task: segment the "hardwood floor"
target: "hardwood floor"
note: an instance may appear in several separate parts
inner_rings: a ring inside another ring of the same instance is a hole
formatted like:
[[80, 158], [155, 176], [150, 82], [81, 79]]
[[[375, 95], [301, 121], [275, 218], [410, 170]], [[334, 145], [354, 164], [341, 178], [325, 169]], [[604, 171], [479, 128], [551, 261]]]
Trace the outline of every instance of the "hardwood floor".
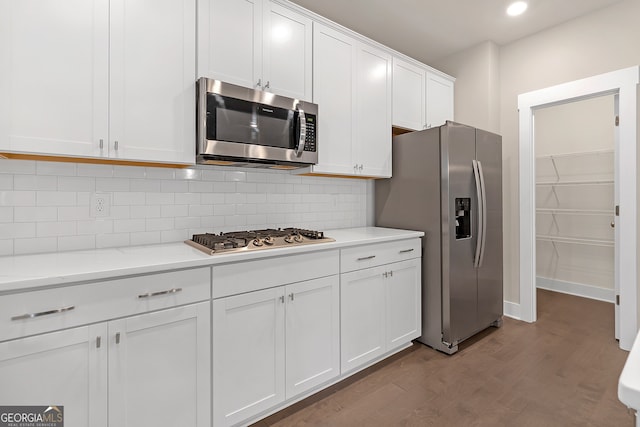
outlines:
[[542, 290], [538, 290], [538, 320], [534, 325], [505, 318], [502, 329], [491, 328], [462, 344], [458, 353], [448, 356], [419, 344], [351, 378], [255, 424], [256, 427], [275, 426], [566, 426], [634, 426], [634, 416], [617, 400], [617, 382], [628, 353], [619, 349], [614, 337], [614, 309], [612, 304]]

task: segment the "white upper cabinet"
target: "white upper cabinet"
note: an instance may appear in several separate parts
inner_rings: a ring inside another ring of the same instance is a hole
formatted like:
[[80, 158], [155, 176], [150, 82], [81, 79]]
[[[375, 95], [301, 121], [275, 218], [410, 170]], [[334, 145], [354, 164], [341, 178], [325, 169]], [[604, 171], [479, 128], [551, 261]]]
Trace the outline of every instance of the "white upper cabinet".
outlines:
[[355, 101], [354, 80], [355, 82], [357, 41], [342, 33], [320, 24], [314, 23], [314, 95], [313, 102], [318, 104], [318, 137], [320, 141], [318, 151], [318, 164], [313, 167], [313, 172], [332, 174], [353, 174], [355, 161], [353, 161], [352, 146], [355, 136], [354, 122], [355, 110]]
[[368, 45], [361, 44], [358, 53], [357, 61], [356, 94], [356, 141], [354, 145], [354, 155], [357, 165], [357, 174], [365, 176], [386, 178], [391, 177], [392, 105], [392, 56], [386, 52]]
[[279, 4], [266, 0], [206, 0], [199, 3], [198, 58], [198, 77], [208, 77], [243, 86], [265, 90], [278, 94], [308, 101], [312, 99], [312, 20]]
[[0, 8], [0, 94], [0, 149], [11, 152], [80, 157], [94, 157], [170, 163], [194, 163], [195, 132], [195, 0], [111, 0], [82, 1], [78, 0], [44, 1], [27, 0], [19, 2], [2, 2]]
[[110, 101], [110, 139], [108, 153], [110, 158], [179, 163], [193, 163], [195, 159], [195, 31], [196, 13], [195, 0], [111, 0]]
[[451, 80], [431, 72], [427, 72], [427, 89], [426, 96], [427, 100], [426, 107], [426, 128], [434, 127], [442, 125], [448, 120], [454, 120], [454, 82]]
[[426, 70], [410, 63], [397, 58], [393, 58], [393, 125], [399, 127], [411, 130], [421, 130], [425, 128], [426, 122], [426, 107], [425, 103], [426, 93]]
[[315, 22], [314, 29], [314, 101], [319, 107], [318, 132], [319, 145], [318, 152], [319, 158], [318, 164], [312, 167], [311, 173], [377, 177], [391, 177], [391, 56], [382, 50], [363, 43], [339, 31]]
[[109, 2], [105, 0], [26, 0], [0, 2], [0, 151], [76, 156], [100, 156], [100, 140], [107, 145], [108, 133], [108, 98], [109, 78], [108, 74], [109, 44]]
[[454, 80], [432, 72], [426, 66], [422, 67], [417, 63], [411, 63], [395, 57], [393, 61], [393, 126], [411, 130], [420, 130], [442, 125], [447, 120], [453, 120]]

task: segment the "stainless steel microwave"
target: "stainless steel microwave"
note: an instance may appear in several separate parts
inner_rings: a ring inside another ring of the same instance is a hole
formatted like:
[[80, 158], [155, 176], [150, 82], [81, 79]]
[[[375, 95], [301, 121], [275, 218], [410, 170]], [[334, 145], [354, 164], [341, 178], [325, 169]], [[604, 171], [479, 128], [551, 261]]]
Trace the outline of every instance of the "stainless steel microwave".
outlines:
[[197, 81], [197, 164], [232, 165], [289, 169], [304, 167], [317, 163], [317, 131], [318, 105], [274, 94], [269, 92], [251, 89], [203, 77]]

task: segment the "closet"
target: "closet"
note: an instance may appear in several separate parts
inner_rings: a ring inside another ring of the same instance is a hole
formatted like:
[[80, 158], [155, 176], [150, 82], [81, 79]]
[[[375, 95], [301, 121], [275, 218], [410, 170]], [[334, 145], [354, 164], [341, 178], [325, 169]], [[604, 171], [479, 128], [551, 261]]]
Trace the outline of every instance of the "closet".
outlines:
[[542, 109], [535, 112], [536, 158], [536, 255], [537, 287], [602, 300], [613, 302], [615, 297], [614, 252], [615, 178], [615, 135], [614, 96], [605, 96]]

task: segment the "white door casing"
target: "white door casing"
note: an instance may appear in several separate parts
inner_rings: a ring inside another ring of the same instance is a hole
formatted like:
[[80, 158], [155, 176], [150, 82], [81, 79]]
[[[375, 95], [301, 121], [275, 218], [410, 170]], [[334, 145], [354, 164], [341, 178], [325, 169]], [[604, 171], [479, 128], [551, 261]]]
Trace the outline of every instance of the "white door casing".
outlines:
[[536, 322], [535, 215], [535, 177], [533, 119], [535, 109], [608, 94], [617, 95], [619, 112], [619, 148], [615, 154], [618, 167], [616, 180], [618, 187], [620, 214], [616, 219], [616, 265], [620, 270], [615, 272], [620, 284], [620, 347], [629, 351], [634, 341], [638, 327], [637, 304], [637, 260], [636, 187], [637, 95], [637, 87], [640, 75], [640, 67], [635, 66], [518, 95], [519, 121], [519, 201], [520, 231], [519, 235], [520, 253], [519, 265], [520, 273], [520, 301], [521, 321]]

